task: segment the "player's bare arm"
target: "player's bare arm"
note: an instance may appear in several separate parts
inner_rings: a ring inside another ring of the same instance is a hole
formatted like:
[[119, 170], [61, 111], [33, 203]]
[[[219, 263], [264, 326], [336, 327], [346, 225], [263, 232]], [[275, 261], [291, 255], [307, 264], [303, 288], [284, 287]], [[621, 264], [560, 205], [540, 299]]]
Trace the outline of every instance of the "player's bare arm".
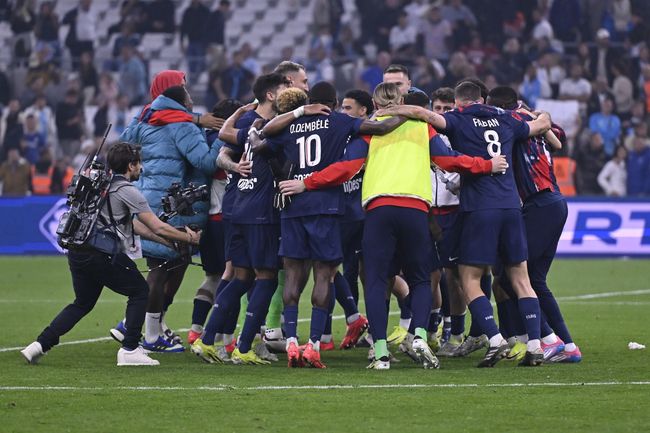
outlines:
[[[152, 212], [143, 212], [138, 214], [138, 220], [152, 232], [156, 235], [171, 240], [189, 243], [194, 245], [198, 245], [201, 236], [201, 232], [194, 232], [189, 227], [185, 227], [185, 231], [181, 231], [162, 221]], [[133, 224], [137, 234], [146, 236], [146, 232], [138, 233], [138, 227], [142, 228], [141, 226]]]
[[550, 115], [546, 112], [541, 112], [536, 119], [527, 122], [530, 130], [529, 137], [531, 137], [543, 134], [551, 128], [551, 120]]
[[235, 128], [235, 124], [243, 114], [256, 108], [258, 104], [256, 103], [251, 103], [237, 109], [224, 123], [222, 127], [219, 132], [219, 139], [225, 142], [233, 144], [237, 144], [237, 134], [239, 130]]
[[244, 153], [238, 162], [235, 162], [236, 156], [235, 151], [225, 146], [223, 146], [220, 150], [217, 160], [217, 166], [227, 171], [240, 174], [242, 176], [246, 177], [252, 173], [252, 162], [248, 160]]
[[376, 112], [376, 116], [403, 116], [410, 119], [423, 121], [428, 123], [438, 130], [444, 130], [446, 127], [446, 121], [443, 116], [421, 107], [410, 105], [400, 105], [398, 106], [392, 106], [387, 108], [381, 109]]
[[384, 135], [389, 133], [396, 129], [408, 120], [408, 118], [401, 116], [396, 116], [380, 121], [367, 119], [360, 125], [359, 132], [363, 134], [374, 135]]
[[311, 104], [300, 107], [293, 111], [285, 113], [276, 117], [266, 124], [263, 130], [263, 137], [277, 135], [279, 133], [296, 119], [304, 115], [328, 115], [331, 113], [331, 109], [325, 105], [321, 104]]

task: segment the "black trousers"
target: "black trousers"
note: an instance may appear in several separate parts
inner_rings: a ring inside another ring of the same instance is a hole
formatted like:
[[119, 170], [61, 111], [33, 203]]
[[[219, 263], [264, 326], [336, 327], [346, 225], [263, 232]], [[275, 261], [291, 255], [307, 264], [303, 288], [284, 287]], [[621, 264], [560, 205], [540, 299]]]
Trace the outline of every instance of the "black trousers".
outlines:
[[144, 322], [149, 289], [145, 280], [138, 270], [135, 263], [126, 255], [121, 253], [116, 256], [114, 262], [112, 257], [106, 254], [92, 251], [88, 252], [70, 251], [68, 255], [68, 262], [72, 277], [75, 299], [73, 303], [65, 307], [43, 331], [36, 340], [42, 345], [44, 352], [48, 350], [59, 343], [59, 338], [67, 333], [87, 314], [94, 308], [104, 286], [120, 294], [128, 297], [126, 312], [126, 333], [123, 343], [123, 347], [129, 350], [137, 348], [141, 337], [141, 330]]

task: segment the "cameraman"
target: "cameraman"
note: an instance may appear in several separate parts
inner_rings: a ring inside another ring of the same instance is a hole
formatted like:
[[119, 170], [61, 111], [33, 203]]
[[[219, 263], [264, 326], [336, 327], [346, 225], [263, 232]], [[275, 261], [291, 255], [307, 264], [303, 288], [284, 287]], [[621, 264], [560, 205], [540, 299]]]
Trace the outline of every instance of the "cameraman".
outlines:
[[59, 338], [68, 332], [87, 314], [94, 308], [104, 286], [129, 298], [126, 310], [126, 333], [117, 357], [117, 366], [140, 365], [159, 365], [158, 361], [150, 358], [139, 345], [148, 295], [148, 286], [135, 264], [125, 253], [125, 245], [131, 246], [135, 239], [133, 233], [171, 247], [172, 241], [199, 244], [200, 234], [189, 230], [182, 232], [159, 220], [151, 210], [145, 198], [131, 182], [138, 179], [142, 170], [140, 152], [129, 143], [117, 143], [108, 151], [107, 160], [113, 175], [107, 199], [101, 209], [97, 220], [96, 233], [112, 232], [117, 254], [111, 255], [87, 245], [69, 251], [68, 258], [75, 295], [74, 302], [65, 307], [35, 341], [21, 351], [28, 363], [32, 364], [59, 342]]

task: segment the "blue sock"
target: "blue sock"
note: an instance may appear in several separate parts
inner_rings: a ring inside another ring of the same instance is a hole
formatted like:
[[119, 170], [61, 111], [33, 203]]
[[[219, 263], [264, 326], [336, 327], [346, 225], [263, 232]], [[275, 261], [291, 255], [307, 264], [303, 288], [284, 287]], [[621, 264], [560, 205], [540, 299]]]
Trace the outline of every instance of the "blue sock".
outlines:
[[506, 304], [505, 300], [497, 303], [498, 323], [499, 327], [499, 331], [506, 339], [515, 335], [512, 325], [512, 321], [508, 313]]
[[492, 286], [492, 275], [490, 274], [486, 274], [481, 277], [480, 284], [482, 292], [483, 292], [488, 300], [492, 299], [491, 298]]
[[256, 334], [260, 329], [268, 312], [270, 303], [277, 287], [277, 279], [258, 279], [255, 283], [250, 300], [248, 304], [245, 321], [240, 334], [238, 347], [241, 353], [245, 353], [249, 351]]
[[427, 330], [428, 332], [433, 333], [437, 332], [438, 327], [440, 323], [441, 313], [440, 315], [440, 310], [436, 311], [431, 311], [429, 319], [429, 322]]
[[542, 310], [542, 312], [540, 322], [540, 334], [543, 338], [549, 335], [554, 332], [553, 330], [548, 323], [548, 322]]
[[314, 342], [320, 341], [324, 330], [328, 315], [328, 311], [324, 309], [317, 307], [312, 307], [311, 323], [310, 328], [310, 340]]
[[327, 319], [323, 333], [325, 335], [332, 335], [332, 317], [336, 302], [335, 295], [334, 297], [335, 288], [334, 284], [330, 284], [330, 301], [328, 307], [328, 315]]
[[559, 337], [566, 343], [572, 343], [573, 341], [569, 331], [556, 300], [555, 299], [552, 294], [549, 296], [543, 293], [539, 295], [539, 302], [541, 310], [544, 312], [548, 323]]
[[205, 329], [205, 332], [202, 338], [203, 343], [209, 345], [214, 345], [215, 335], [218, 329], [223, 329], [225, 323], [229, 314], [235, 305], [239, 303], [241, 298], [249, 287], [249, 283], [234, 278], [216, 297], [214, 306]]
[[398, 305], [400, 309], [400, 319], [408, 319], [412, 318], [411, 303], [411, 292], [409, 292], [409, 294], [403, 299], [399, 299], [398, 297]]
[[358, 309], [349, 285], [347, 281], [340, 272], [337, 272], [334, 279], [334, 285], [332, 293], [343, 309], [346, 317], [348, 317], [358, 313]]
[[440, 284], [441, 297], [442, 301], [440, 314], [444, 317], [448, 317], [451, 315], [450, 310], [450, 301], [448, 291], [448, 286], [444, 270], [441, 274]]
[[283, 312], [284, 320], [284, 325], [287, 338], [297, 338], [298, 306], [285, 305]]
[[524, 323], [529, 340], [533, 340], [540, 339], [540, 320], [541, 314], [538, 299], [536, 298], [527, 297], [518, 299], [518, 305], [521, 317]]
[[464, 314], [462, 315], [451, 315], [451, 334], [454, 335], [460, 335], [464, 334], [465, 328], [465, 316]]
[[481, 330], [480, 334], [484, 334], [489, 338], [491, 338], [499, 333], [496, 323], [493, 316], [493, 309], [488, 298], [484, 296], [480, 296], [472, 301], [468, 306], [469, 309], [472, 315], [472, 319], [476, 321], [477, 325]]
[[468, 335], [473, 337], [477, 337], [483, 334], [483, 331], [481, 325], [477, 319], [475, 317], [473, 313], [471, 315], [471, 321], [469, 333]]
[[192, 320], [192, 325], [198, 325], [203, 326], [212, 306], [212, 303], [207, 301], [198, 299], [194, 299], [193, 303]]
[[513, 331], [515, 336], [522, 335], [526, 334], [526, 330], [520, 314], [518, 300], [514, 298], [509, 298], [506, 302], [507, 313], [510, 319], [512, 326]]

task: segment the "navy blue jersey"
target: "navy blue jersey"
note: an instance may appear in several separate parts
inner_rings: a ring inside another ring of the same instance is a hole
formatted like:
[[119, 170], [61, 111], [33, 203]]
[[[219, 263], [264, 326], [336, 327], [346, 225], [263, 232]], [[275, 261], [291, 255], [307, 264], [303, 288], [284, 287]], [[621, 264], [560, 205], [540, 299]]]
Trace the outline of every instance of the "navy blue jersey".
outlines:
[[[232, 214], [237, 192], [237, 188], [236, 187], [241, 176], [237, 173], [227, 172], [227, 180], [222, 207], [222, 214], [224, 219], [228, 219], [232, 218]], [[248, 130], [252, 124], [256, 119], [262, 117], [253, 110], [245, 113], [235, 123], [235, 128]], [[226, 144], [227, 147], [237, 152], [237, 146]], [[233, 158], [233, 160], [238, 161], [242, 153], [237, 153]]]
[[240, 177], [237, 183], [237, 192], [232, 213], [232, 221], [238, 224], [279, 224], [278, 210], [273, 207], [273, 200], [275, 192], [273, 174], [267, 157], [260, 154], [252, 154], [248, 139], [248, 128], [239, 130], [237, 137], [238, 145], [228, 145], [239, 153], [246, 153], [248, 158], [252, 161], [252, 173], [246, 177]]
[[[445, 113], [446, 128], [442, 133], [446, 134], [449, 139], [453, 149], [469, 156], [476, 156], [488, 159], [501, 154], [505, 155], [509, 166], [513, 166], [513, 148], [515, 141], [527, 138], [529, 133], [529, 126], [515, 113], [487, 105], [479, 104], [475, 104]], [[460, 198], [460, 207], [462, 211], [471, 211], [483, 209], [497, 209], [520, 208], [520, 200], [516, 188], [513, 170], [508, 168], [505, 174], [489, 176], [462, 175]]]
[[360, 172], [351, 179], [347, 181], [342, 185], [343, 187], [345, 203], [345, 209], [342, 222], [353, 222], [363, 220], [365, 216], [362, 205], [362, 199], [361, 194], [362, 188], [363, 172]]
[[[271, 148], [278, 153], [283, 152], [288, 162], [292, 164], [291, 179], [305, 179], [315, 172], [321, 170], [342, 158], [347, 143], [350, 137], [358, 132], [363, 119], [354, 118], [340, 112], [333, 112], [329, 115], [304, 116], [295, 120], [279, 135], [268, 138]], [[314, 215], [344, 214], [344, 200], [341, 186], [321, 190], [305, 192], [292, 197], [292, 203], [282, 211], [281, 218], [289, 218]]]
[[[534, 136], [516, 142], [513, 155], [514, 165], [514, 175], [521, 200], [525, 202], [530, 199], [534, 199], [540, 205], [544, 205], [556, 201], [561, 200], [563, 197], [557, 184], [553, 168], [552, 158], [545, 140], [543, 136]], [[532, 120], [532, 118], [525, 114], [520, 114], [523, 119], [528, 120]], [[536, 196], [537, 192], [546, 191], [547, 193], [542, 195]]]

